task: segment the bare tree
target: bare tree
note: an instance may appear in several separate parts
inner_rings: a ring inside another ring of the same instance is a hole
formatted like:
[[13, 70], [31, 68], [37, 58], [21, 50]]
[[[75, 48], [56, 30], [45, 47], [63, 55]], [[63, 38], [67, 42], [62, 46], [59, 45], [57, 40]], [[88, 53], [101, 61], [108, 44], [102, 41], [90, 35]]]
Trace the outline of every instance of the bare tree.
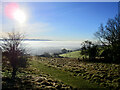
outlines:
[[101, 24], [100, 28], [99, 26], [99, 31], [96, 32], [95, 35], [104, 45], [113, 45], [119, 42], [120, 42], [120, 17], [117, 17], [117, 16], [113, 19], [109, 19], [105, 27]]
[[101, 25], [99, 29], [95, 34], [95, 35], [99, 40], [100, 42], [101, 40], [102, 44], [106, 46], [105, 49], [107, 55], [104, 56], [107, 56], [108, 59], [113, 59], [111, 60], [115, 61], [119, 60], [120, 56], [120, 16], [117, 16], [113, 19], [108, 19], [108, 21], [106, 25], [104, 27], [101, 23]]
[[16, 74], [17, 71], [19, 67], [25, 67], [26, 65], [26, 60], [25, 55], [26, 51], [25, 53], [25, 48], [22, 47], [22, 42], [24, 38], [24, 35], [18, 32], [11, 32], [13, 33], [9, 33], [6, 35], [8, 36], [3, 38], [3, 42], [1, 46], [3, 50], [3, 55], [9, 60], [10, 64], [11, 65], [13, 70], [12, 73], [12, 78], [15, 78]]

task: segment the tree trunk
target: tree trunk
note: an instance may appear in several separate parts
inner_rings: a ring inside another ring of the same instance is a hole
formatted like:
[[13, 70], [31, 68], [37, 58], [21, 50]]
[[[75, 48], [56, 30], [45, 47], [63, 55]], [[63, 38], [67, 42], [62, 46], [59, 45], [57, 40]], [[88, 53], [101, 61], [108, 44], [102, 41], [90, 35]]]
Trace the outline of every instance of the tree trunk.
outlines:
[[13, 67], [12, 78], [13, 79], [15, 79], [17, 70], [18, 69]]

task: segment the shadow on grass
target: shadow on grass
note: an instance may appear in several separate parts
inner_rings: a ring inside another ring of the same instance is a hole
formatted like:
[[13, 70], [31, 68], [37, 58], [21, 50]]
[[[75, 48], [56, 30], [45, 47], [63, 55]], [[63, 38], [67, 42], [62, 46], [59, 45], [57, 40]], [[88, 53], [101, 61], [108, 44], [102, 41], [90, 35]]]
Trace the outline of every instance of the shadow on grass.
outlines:
[[33, 83], [26, 78], [17, 78], [13, 79], [8, 77], [3, 77], [2, 80], [2, 90], [7, 89], [22, 89], [20, 90], [25, 89], [30, 89], [34, 88], [34, 87]]
[[78, 57], [78, 61], [81, 61], [91, 63], [99, 63], [112, 64], [120, 64], [120, 62], [115, 62], [109, 59], [102, 59], [104, 58], [98, 59], [79, 59]]

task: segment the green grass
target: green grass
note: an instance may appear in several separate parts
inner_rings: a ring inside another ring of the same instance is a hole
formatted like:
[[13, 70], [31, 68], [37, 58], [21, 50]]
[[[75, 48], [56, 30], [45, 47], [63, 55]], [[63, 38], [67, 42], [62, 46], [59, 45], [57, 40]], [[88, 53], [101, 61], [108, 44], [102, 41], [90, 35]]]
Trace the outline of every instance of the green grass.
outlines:
[[46, 66], [45, 64], [41, 63], [36, 60], [32, 60], [34, 61], [31, 61], [32, 66], [36, 68], [40, 71], [45, 72], [43, 73], [49, 74], [55, 79], [61, 81], [66, 84], [70, 85], [75, 88], [99, 88], [98, 85], [90, 83], [87, 81], [83, 79], [82, 78], [82, 77], [75, 76], [75, 77], [70, 74], [72, 73], [65, 71], [64, 71], [51, 67]]
[[64, 54], [59, 55], [63, 57], [76, 58], [81, 58], [86, 56], [80, 54], [81, 51], [75, 51], [73, 52], [66, 53]]

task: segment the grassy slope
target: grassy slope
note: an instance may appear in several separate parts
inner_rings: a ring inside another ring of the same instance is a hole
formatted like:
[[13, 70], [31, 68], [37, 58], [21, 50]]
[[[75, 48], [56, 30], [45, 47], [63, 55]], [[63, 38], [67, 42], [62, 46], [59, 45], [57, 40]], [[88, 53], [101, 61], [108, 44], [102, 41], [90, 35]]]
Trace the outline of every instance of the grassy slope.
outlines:
[[80, 52], [82, 51], [76, 51], [67, 53], [59, 55], [63, 57], [64, 57], [77, 58], [81, 58], [85, 55], [81, 55]]
[[62, 71], [61, 70], [50, 67], [47, 66], [42, 63], [41, 63], [36, 60], [31, 62], [33, 66], [34, 67], [47, 74], [49, 74], [54, 78], [57, 80], [59, 80], [66, 84], [70, 85], [75, 88], [97, 88], [99, 87], [95, 84], [92, 84], [85, 80], [80, 77], [75, 76], [77, 77], [72, 76], [70, 72]]

